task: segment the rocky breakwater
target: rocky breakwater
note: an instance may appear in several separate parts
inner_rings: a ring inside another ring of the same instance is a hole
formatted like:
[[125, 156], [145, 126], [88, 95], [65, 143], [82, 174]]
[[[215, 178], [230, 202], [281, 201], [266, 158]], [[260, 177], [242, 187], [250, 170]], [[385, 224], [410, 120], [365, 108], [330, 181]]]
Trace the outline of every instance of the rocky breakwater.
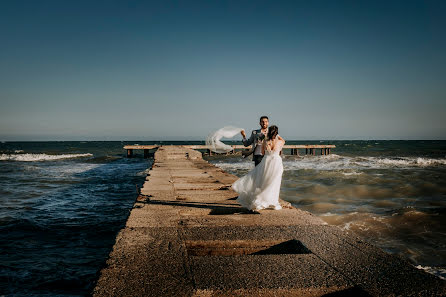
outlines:
[[138, 198], [133, 207], [125, 227], [119, 233], [106, 267], [102, 270], [93, 294], [95, 296], [417, 296], [440, 296], [446, 294], [446, 282], [412, 266], [402, 258], [388, 254], [355, 236], [348, 235], [337, 227], [328, 225], [311, 213], [299, 210], [282, 201], [284, 207], [281, 211], [267, 210], [251, 213], [242, 208], [235, 202], [236, 194], [230, 187], [237, 178], [208, 163], [201, 158], [201, 153], [190, 149], [174, 146], [161, 146], [155, 154], [154, 162]]

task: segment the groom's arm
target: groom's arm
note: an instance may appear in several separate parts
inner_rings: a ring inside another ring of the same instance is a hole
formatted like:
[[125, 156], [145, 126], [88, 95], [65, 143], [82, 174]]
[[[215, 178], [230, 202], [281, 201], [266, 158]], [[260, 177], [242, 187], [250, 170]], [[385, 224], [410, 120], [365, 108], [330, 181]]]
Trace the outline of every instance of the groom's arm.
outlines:
[[250, 145], [254, 142], [255, 134], [254, 136], [254, 132], [253, 130], [249, 139], [247, 139], [244, 137], [243, 136], [242, 142], [245, 147], [249, 146]]

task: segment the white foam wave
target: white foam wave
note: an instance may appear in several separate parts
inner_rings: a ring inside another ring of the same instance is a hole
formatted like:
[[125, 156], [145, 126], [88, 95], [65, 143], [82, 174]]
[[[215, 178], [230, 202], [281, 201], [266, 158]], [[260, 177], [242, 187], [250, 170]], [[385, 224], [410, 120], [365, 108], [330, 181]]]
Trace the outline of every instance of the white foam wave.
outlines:
[[224, 170], [250, 170], [254, 168], [254, 163], [252, 162], [240, 161], [242, 162], [232, 163], [214, 163], [214, 165]]
[[[361, 175], [361, 170], [368, 169], [406, 168], [440, 166], [446, 165], [446, 159], [438, 159], [418, 157], [357, 157], [343, 156], [332, 154], [332, 155], [316, 157], [308, 156], [293, 159], [289, 157], [284, 158], [283, 164], [284, 166], [284, 170], [318, 170], [325, 171], [334, 170], [343, 171], [342, 174], [346, 176]], [[249, 170], [254, 167], [252, 161], [240, 160], [239, 162], [236, 161], [220, 162], [214, 164], [224, 170], [241, 170], [239, 169]]]
[[348, 222], [344, 224], [345, 225], [340, 228], [343, 230], [350, 230], [350, 228], [353, 222]]
[[150, 168], [147, 169], [136, 173], [137, 176], [147, 176], [148, 173], [149, 175], [150, 169]]
[[337, 214], [329, 212], [327, 212], [325, 213], [319, 214], [319, 216], [332, 216], [337, 215]]
[[415, 268], [423, 270], [431, 274], [433, 274], [440, 278], [444, 280], [446, 280], [446, 277], [442, 275], [446, 275], [446, 269], [441, 267], [434, 267], [418, 265]]
[[342, 174], [346, 176], [356, 175], [360, 175], [363, 173], [359, 172], [351, 171], [353, 172], [343, 172]]
[[93, 156], [93, 155], [89, 153], [81, 154], [69, 154], [51, 155], [40, 153], [42, 154], [32, 154], [26, 153], [28, 154], [1, 154], [0, 156], [0, 160], [5, 161], [22, 161], [24, 162], [43, 161], [55, 160], [66, 159], [84, 157], [88, 157]]
[[55, 168], [51, 166], [51, 172], [56, 175], [65, 174], [69, 175], [82, 173], [88, 171], [95, 169], [101, 166], [99, 165], [101, 164], [91, 164], [79, 163], [81, 164], [77, 164], [74, 166], [71, 164], [67, 165], [59, 166]]
[[446, 159], [431, 159], [421, 158], [417, 158], [417, 164], [424, 166], [437, 165], [446, 165]]
[[316, 157], [305, 157], [294, 160], [283, 160], [284, 170], [298, 170], [302, 169], [325, 170], [336, 170], [349, 169], [353, 168], [351, 165], [352, 158], [348, 157], [342, 157], [338, 155], [335, 154], [331, 155], [325, 156], [314, 158]]
[[422, 167], [442, 165], [446, 165], [446, 159], [438, 159], [418, 157], [405, 157], [385, 158], [369, 157], [365, 157], [357, 163], [369, 167]]

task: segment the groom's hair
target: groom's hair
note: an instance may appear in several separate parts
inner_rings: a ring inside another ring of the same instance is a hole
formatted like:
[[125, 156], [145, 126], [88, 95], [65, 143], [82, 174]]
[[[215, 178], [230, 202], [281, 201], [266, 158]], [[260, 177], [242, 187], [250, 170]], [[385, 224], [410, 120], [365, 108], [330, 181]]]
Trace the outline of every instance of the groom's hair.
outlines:
[[259, 121], [261, 122], [263, 118], [264, 119], [265, 119], [269, 120], [270, 119], [266, 116], [261, 116]]

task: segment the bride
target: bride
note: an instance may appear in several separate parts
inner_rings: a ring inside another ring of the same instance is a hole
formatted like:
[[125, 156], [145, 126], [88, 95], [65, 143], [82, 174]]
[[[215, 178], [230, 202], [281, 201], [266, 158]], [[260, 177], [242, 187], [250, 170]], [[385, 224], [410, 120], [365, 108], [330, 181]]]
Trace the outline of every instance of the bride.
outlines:
[[282, 208], [278, 201], [283, 171], [282, 159], [280, 153], [283, 147], [285, 140], [278, 136], [278, 127], [273, 125], [269, 127], [267, 137], [262, 144], [262, 153], [264, 157], [259, 165], [235, 182], [232, 187], [239, 195], [236, 201], [249, 210], [258, 210], [268, 208], [272, 208], [277, 210]]

